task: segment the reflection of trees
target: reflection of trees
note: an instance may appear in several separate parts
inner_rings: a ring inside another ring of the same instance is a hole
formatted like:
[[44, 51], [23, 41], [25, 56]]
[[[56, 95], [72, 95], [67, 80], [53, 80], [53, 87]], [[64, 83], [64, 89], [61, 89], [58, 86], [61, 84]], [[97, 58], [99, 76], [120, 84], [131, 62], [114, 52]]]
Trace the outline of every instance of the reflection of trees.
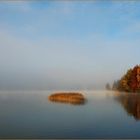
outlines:
[[134, 93], [135, 94], [126, 93], [121, 95], [120, 95], [116, 97], [117, 101], [119, 101], [127, 112], [128, 114], [134, 116], [134, 117], [136, 120], [140, 120], [140, 94]]

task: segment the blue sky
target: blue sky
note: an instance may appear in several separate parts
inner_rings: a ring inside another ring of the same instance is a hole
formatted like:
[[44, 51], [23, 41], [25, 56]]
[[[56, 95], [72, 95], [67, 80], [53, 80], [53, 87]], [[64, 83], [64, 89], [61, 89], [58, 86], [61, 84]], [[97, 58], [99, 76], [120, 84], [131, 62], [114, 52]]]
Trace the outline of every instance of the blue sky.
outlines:
[[107, 82], [111, 83], [115, 80], [119, 79], [129, 68], [139, 64], [140, 58], [139, 51], [140, 53], [140, 2], [136, 1], [113, 1], [109, 0], [103, 1], [62, 1], [64, 0], [56, 1], [51, 1], [0, 1], [0, 68], [0, 88], [3, 89], [68, 89], [88, 88], [97, 89], [103, 88]]

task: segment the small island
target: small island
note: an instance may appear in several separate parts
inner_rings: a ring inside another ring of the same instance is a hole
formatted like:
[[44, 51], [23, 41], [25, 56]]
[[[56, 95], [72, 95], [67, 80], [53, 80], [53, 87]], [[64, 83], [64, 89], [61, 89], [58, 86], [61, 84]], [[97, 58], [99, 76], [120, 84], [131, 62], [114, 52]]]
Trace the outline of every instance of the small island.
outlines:
[[85, 101], [85, 97], [80, 93], [76, 92], [60, 92], [58, 93], [54, 93], [52, 94], [47, 98], [51, 101], [56, 102], [67, 103], [76, 105], [80, 104], [84, 104], [86, 100]]

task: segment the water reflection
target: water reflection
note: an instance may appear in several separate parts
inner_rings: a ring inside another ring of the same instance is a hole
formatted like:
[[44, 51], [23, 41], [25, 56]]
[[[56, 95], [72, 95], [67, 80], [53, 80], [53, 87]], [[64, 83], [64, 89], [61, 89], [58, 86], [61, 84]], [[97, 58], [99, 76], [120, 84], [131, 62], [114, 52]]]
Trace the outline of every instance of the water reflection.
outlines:
[[71, 101], [67, 101], [55, 100], [48, 100], [54, 103], [61, 103], [73, 105], [84, 105], [88, 102], [86, 101], [77, 101], [79, 102], [73, 101], [75, 102]]
[[140, 94], [136, 93], [122, 93], [122, 94], [120, 93], [119, 95], [115, 97], [116, 100], [121, 103], [121, 104], [129, 115], [133, 116], [136, 120], [140, 120]]

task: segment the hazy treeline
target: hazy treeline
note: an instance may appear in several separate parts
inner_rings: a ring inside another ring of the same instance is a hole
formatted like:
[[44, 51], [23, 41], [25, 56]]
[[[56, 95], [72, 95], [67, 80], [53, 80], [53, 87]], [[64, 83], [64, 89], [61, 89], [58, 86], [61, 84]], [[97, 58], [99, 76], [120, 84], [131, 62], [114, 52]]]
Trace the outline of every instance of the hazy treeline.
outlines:
[[110, 89], [122, 91], [131, 92], [139, 92], [140, 94], [140, 65], [137, 65], [133, 68], [128, 70], [125, 75], [122, 76], [120, 80], [116, 81], [115, 80], [112, 86], [112, 87], [108, 84], [106, 85], [106, 89]]

